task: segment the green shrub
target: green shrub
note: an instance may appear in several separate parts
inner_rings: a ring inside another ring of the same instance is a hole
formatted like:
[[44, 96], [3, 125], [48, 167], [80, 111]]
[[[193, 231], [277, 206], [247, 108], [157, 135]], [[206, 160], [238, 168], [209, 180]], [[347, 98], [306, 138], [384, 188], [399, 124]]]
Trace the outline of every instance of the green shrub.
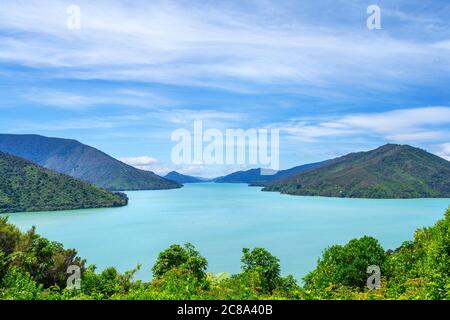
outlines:
[[11, 300], [11, 299], [18, 300], [35, 300], [43, 298], [43, 293], [42, 286], [35, 281], [33, 279], [29, 274], [20, 271], [15, 268], [10, 268], [2, 280], [0, 286], [0, 299]]
[[177, 245], [173, 245], [159, 254], [158, 258], [153, 268], [153, 274], [157, 279], [174, 269], [184, 270], [188, 271], [198, 279], [202, 279], [206, 277], [207, 260], [203, 257], [199, 253], [192, 244], [188, 243], [183, 246]]
[[365, 288], [368, 279], [367, 268], [373, 265], [379, 266], [383, 273], [386, 259], [386, 255], [384, 250], [376, 239], [366, 236], [359, 239], [352, 240], [344, 246], [335, 245], [325, 250], [315, 270], [307, 275], [304, 279], [306, 289], [323, 290], [331, 285], [342, 286], [348, 286], [354, 288]]
[[261, 293], [271, 293], [280, 283], [280, 268], [279, 259], [274, 256], [264, 248], [255, 248], [252, 250], [244, 247], [241, 261], [243, 264], [242, 268], [244, 272], [253, 274], [251, 278], [254, 279], [255, 286], [260, 286]]

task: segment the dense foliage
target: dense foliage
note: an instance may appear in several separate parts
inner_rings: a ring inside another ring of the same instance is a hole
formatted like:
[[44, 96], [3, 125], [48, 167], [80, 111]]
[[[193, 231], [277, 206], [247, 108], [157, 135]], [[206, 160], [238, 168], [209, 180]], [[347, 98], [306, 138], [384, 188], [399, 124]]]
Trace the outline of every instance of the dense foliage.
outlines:
[[108, 207], [123, 206], [127, 204], [128, 200], [125, 194], [119, 193], [113, 193], [73, 178], [46, 169], [20, 158], [0, 152], [0, 213], [20, 212], [29, 211], [45, 211], [87, 208]]
[[[4, 218], [0, 219], [0, 299], [450, 299], [450, 208], [442, 219], [433, 226], [417, 230], [413, 239], [394, 251], [385, 251], [375, 238], [367, 237], [352, 240], [344, 246], [336, 245], [326, 249], [318, 263], [317, 268], [305, 277], [303, 286], [299, 285], [292, 276], [281, 277], [279, 260], [264, 248], [243, 249], [242, 272], [231, 276], [225, 273], [213, 274], [206, 272], [207, 262], [191, 244], [171, 246], [160, 254], [153, 268], [154, 278], [151, 282], [134, 281], [133, 276], [139, 267], [123, 274], [111, 267], [98, 274], [93, 266], [89, 266], [72, 250], [66, 250], [60, 244], [46, 240], [35, 233], [35, 229], [22, 233]], [[78, 265], [81, 271], [81, 287], [72, 289], [66, 288], [67, 268], [72, 265]], [[381, 272], [381, 287], [370, 291], [366, 285], [368, 277], [367, 266], [377, 265]]]
[[343, 246], [335, 245], [325, 250], [322, 257], [319, 261], [316, 269], [305, 277], [305, 288], [322, 290], [327, 288], [330, 283], [341, 286], [345, 286], [363, 289], [366, 285], [368, 276], [367, 271], [367, 267], [372, 266], [378, 266], [383, 270], [385, 270], [386, 253], [376, 239], [366, 236], [359, 239], [354, 239]]
[[65, 174], [81, 180], [109, 190], [121, 191], [130, 190], [146, 190], [180, 188], [180, 184], [163, 178], [149, 171], [140, 170], [117, 160], [102, 152], [92, 147], [83, 144], [75, 140], [56, 138], [52, 138], [36, 135], [26, 135], [0, 134], [0, 152], [12, 154], [59, 173]]
[[444, 159], [420, 149], [405, 145], [395, 145], [389, 144], [368, 152], [353, 153], [330, 161], [318, 168], [283, 178], [266, 186], [265, 191], [277, 191], [288, 194], [299, 195], [340, 197], [361, 198], [417, 198], [450, 197], [450, 162]]
[[201, 281], [205, 276], [207, 265], [207, 260], [203, 257], [199, 253], [192, 244], [188, 243], [183, 247], [179, 245], [172, 245], [166, 250], [160, 253], [156, 262], [152, 270], [153, 274], [156, 278], [161, 278], [174, 269], [183, 270], [188, 272]]

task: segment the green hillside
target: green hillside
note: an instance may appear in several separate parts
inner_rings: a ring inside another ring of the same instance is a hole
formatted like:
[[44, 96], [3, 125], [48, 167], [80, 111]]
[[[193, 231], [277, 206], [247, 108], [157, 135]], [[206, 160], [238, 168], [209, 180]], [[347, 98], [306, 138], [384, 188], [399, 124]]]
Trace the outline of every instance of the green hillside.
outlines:
[[128, 200], [125, 194], [111, 192], [94, 186], [82, 181], [57, 173], [36, 165], [21, 158], [0, 152], [0, 213], [64, 210], [73, 209], [107, 207], [115, 207], [127, 205]]
[[406, 145], [399, 145], [389, 144], [368, 152], [353, 153], [330, 161], [322, 167], [283, 178], [267, 185], [264, 191], [278, 191], [285, 194], [317, 196], [363, 198], [419, 198], [450, 197], [450, 162], [423, 150]]
[[175, 182], [163, 178], [149, 171], [140, 170], [124, 163], [90, 146], [81, 143], [75, 140], [56, 138], [51, 138], [38, 135], [26, 135], [0, 134], [0, 152], [12, 154], [30, 161], [46, 168], [93, 184], [100, 187], [110, 190], [124, 191], [125, 190], [153, 190], [179, 188], [183, 186]]

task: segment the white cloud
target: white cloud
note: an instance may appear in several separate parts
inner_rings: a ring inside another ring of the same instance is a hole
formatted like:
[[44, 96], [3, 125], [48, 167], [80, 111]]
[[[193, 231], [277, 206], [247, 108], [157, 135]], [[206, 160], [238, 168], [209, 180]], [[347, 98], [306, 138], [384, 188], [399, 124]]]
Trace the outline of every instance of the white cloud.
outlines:
[[439, 146], [439, 152], [438, 150], [437, 155], [441, 156], [441, 157], [450, 161], [450, 143], [444, 143]]
[[160, 176], [164, 176], [173, 170], [183, 174], [200, 177], [209, 178], [213, 178], [242, 170], [247, 170], [251, 168], [246, 165], [229, 165], [225, 166], [219, 165], [189, 164], [183, 164], [177, 165], [170, 162], [162, 162], [153, 157], [147, 156], [139, 156], [135, 157], [121, 157], [117, 159], [136, 168], [154, 172]]
[[[171, 132], [176, 129], [182, 128], [193, 131], [194, 121], [202, 121], [205, 130], [209, 128], [216, 128], [220, 129], [240, 127], [241, 121], [245, 121], [249, 116], [244, 113], [225, 112], [210, 110], [178, 109], [167, 109], [163, 108], [142, 112], [128, 112], [118, 115], [113, 115], [81, 117], [73, 117], [62, 120], [51, 120], [43, 122], [35, 121], [18, 120], [13, 122], [0, 119], [0, 124], [14, 128], [7, 131], [11, 133], [18, 132], [28, 132], [32, 133], [46, 131], [85, 130], [88, 129], [112, 129], [117, 136], [126, 136], [130, 138], [163, 138], [170, 141]], [[131, 133], [117, 130], [125, 128], [131, 129]], [[69, 108], [68, 106], [64, 106], [57, 104], [58, 107]], [[73, 108], [77, 108], [74, 104]]]
[[200, 110], [182, 109], [178, 109], [168, 112], [160, 112], [159, 117], [160, 120], [166, 121], [172, 124], [185, 127], [188, 129], [193, 129], [194, 121], [202, 121], [205, 126], [215, 128], [223, 128], [228, 126], [232, 126], [239, 123], [249, 117], [245, 113], [233, 112], [228, 112], [212, 110]]
[[327, 138], [332, 138], [350, 136], [371, 136], [378, 137], [395, 142], [402, 142], [435, 141], [440, 139], [444, 139], [450, 135], [450, 107], [427, 107], [423, 108], [401, 109], [386, 112], [346, 115], [333, 118], [303, 119], [295, 119], [287, 123], [274, 124], [275, 127], [279, 127], [290, 136], [301, 141], [309, 142]]
[[154, 171], [155, 166], [157, 165], [159, 161], [155, 158], [148, 156], [140, 156], [136, 157], [122, 157], [117, 159], [127, 164], [142, 170]]
[[153, 109], [161, 107], [176, 105], [176, 102], [160, 95], [147, 91], [125, 88], [116, 90], [115, 92], [97, 90], [93, 93], [86, 89], [81, 92], [78, 90], [66, 91], [43, 88], [32, 88], [20, 95], [26, 100], [43, 105], [48, 106], [71, 110], [77, 110], [104, 105], [120, 105], [130, 107]]
[[82, 28], [78, 32], [66, 29], [66, 1], [3, 1], [0, 13], [0, 30], [13, 31], [1, 35], [0, 61], [16, 63], [39, 68], [52, 68], [52, 74], [57, 77], [91, 79], [113, 79], [145, 81], [187, 85], [217, 87], [244, 92], [259, 84], [275, 84], [295, 86], [309, 93], [319, 89], [319, 96], [325, 89], [337, 91], [336, 85], [352, 84], [357, 88], [374, 88], [380, 90], [390, 90], [403, 83], [410, 83], [420, 79], [421, 83], [433, 80], [436, 74], [446, 74], [450, 67], [450, 49], [444, 39], [427, 42], [396, 38], [386, 32], [368, 34], [362, 22], [361, 28], [350, 29], [341, 25], [312, 25], [287, 16], [285, 21], [279, 19], [262, 5], [252, 4], [259, 14], [231, 6], [219, 7], [197, 2], [189, 6], [181, 2], [164, 1], [138, 2], [134, 5], [116, 1], [78, 1], [82, 11]]
[[153, 157], [147, 156], [139, 156], [135, 157], [121, 157], [117, 159], [123, 162], [134, 167], [142, 170], [151, 171], [161, 176], [165, 176], [167, 174], [172, 171], [176, 171], [184, 174], [191, 175], [201, 175], [208, 171], [207, 167], [203, 165], [194, 165], [196, 164], [188, 165], [176, 165], [169, 163], [164, 163]]

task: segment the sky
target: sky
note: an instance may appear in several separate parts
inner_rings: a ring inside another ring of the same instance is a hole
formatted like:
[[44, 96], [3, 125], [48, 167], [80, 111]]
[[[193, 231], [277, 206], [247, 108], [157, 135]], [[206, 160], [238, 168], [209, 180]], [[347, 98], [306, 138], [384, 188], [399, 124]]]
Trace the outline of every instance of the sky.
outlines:
[[[253, 167], [249, 164], [214, 165], [196, 164], [174, 164], [170, 153], [175, 144], [170, 135], [177, 129], [193, 130], [194, 121], [202, 121], [205, 129], [280, 129], [280, 164], [282, 169], [336, 157], [350, 152], [371, 150], [385, 143], [411, 144], [450, 160], [450, 2], [443, 0], [354, 1], [330, 0], [303, 1], [299, 0], [183, 1], [98, 0], [94, 1], [0, 0], [0, 133], [33, 134], [74, 139], [97, 148], [132, 165], [162, 174], [174, 169], [187, 174], [211, 177]], [[376, 4], [381, 10], [381, 29], [369, 29], [367, 7]], [[74, 16], [67, 10], [72, 4], [80, 8], [80, 29], [67, 23]]]

